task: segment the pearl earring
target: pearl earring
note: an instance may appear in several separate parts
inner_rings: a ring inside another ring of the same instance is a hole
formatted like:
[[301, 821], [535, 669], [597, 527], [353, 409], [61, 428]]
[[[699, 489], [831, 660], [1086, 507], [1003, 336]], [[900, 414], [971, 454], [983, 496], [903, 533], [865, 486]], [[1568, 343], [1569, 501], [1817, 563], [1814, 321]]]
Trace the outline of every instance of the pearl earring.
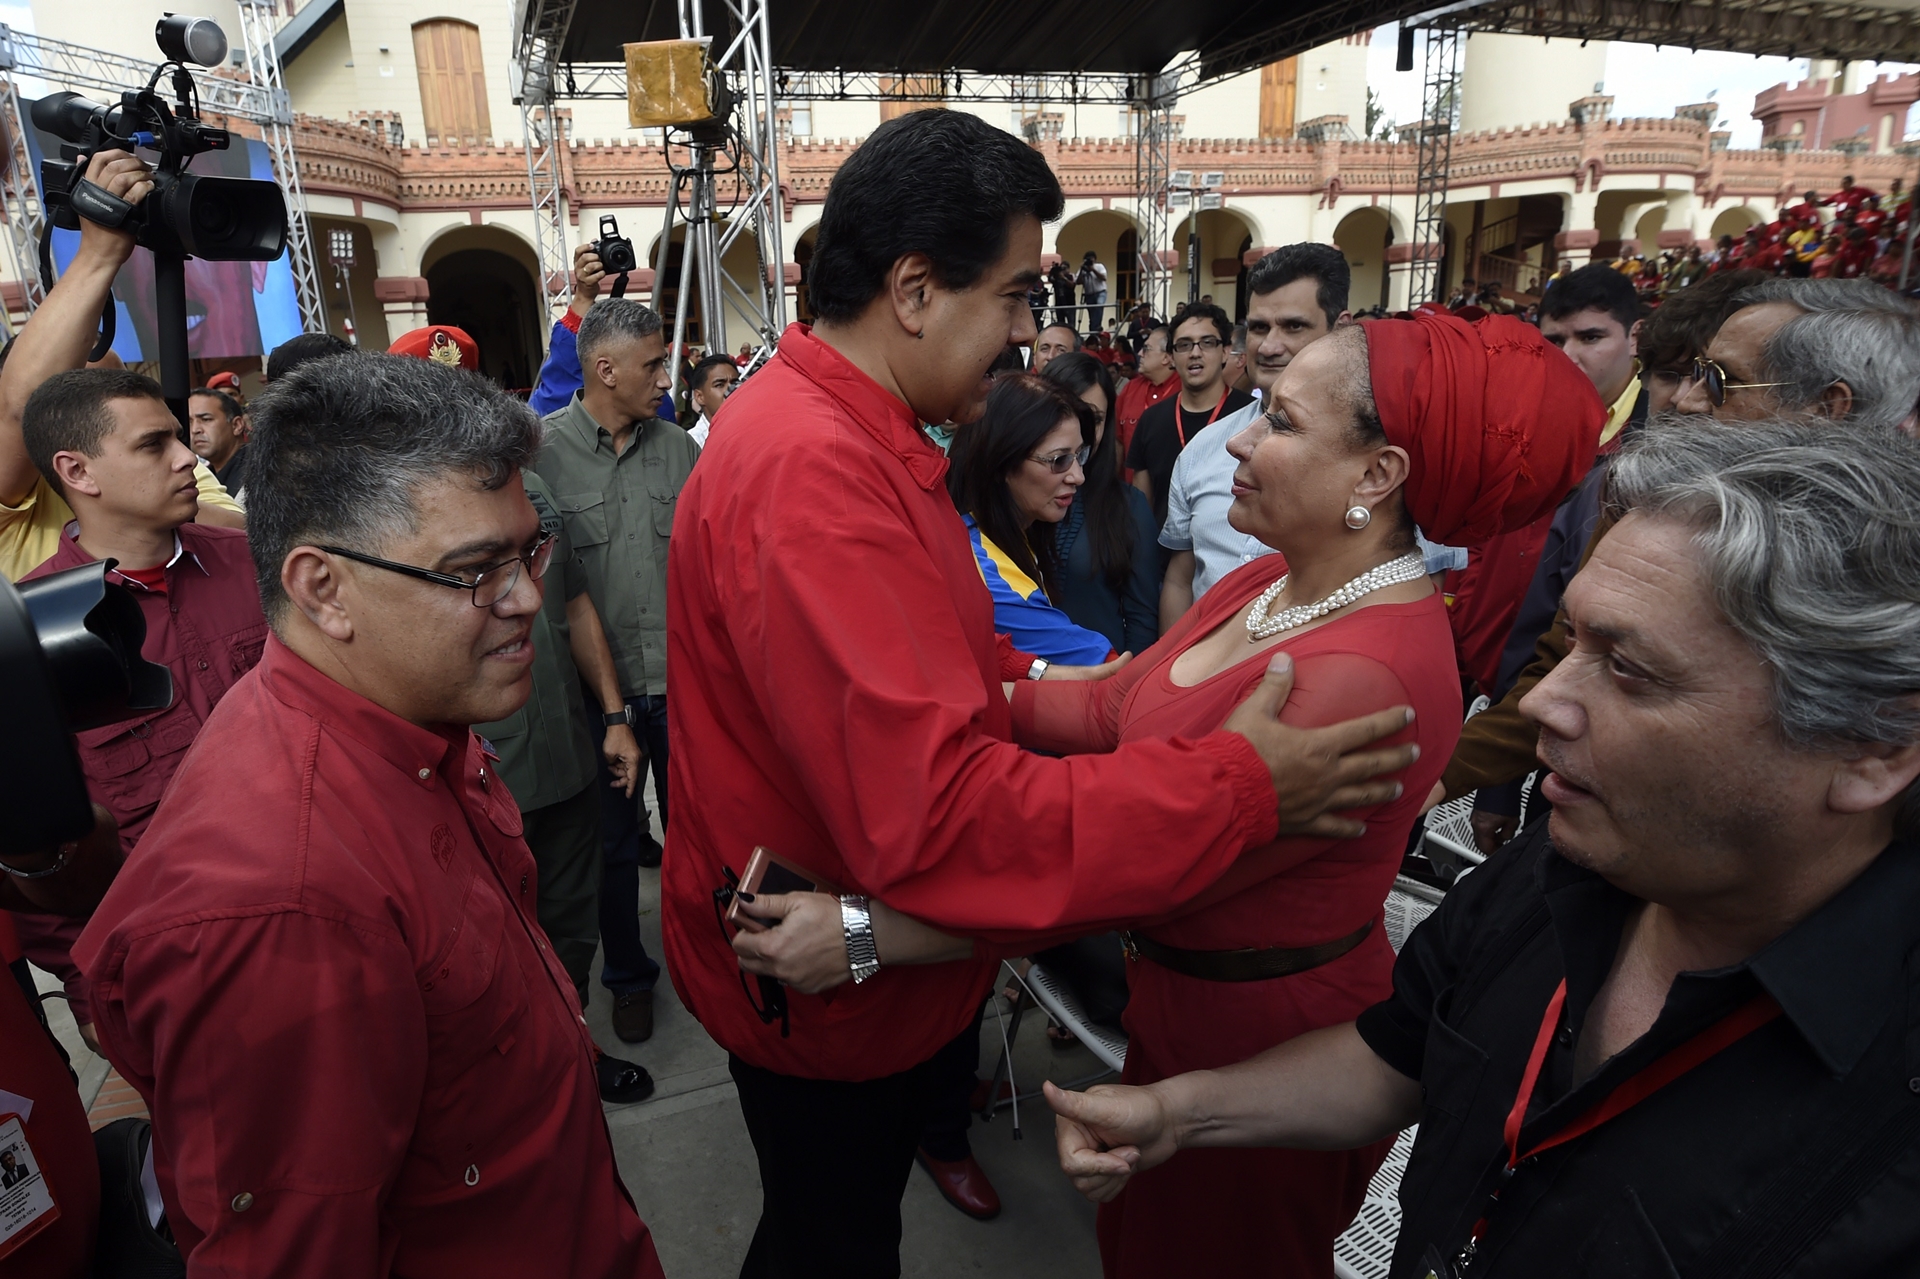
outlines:
[[1349, 529], [1359, 531], [1368, 527], [1371, 521], [1371, 508], [1356, 504], [1345, 512], [1344, 522]]

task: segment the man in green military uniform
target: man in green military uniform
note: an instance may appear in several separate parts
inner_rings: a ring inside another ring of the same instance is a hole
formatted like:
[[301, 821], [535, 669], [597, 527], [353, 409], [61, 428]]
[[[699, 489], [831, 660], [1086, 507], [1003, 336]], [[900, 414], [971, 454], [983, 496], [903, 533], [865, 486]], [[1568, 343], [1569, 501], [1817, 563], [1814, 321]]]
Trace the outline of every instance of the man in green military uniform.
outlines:
[[[596, 783], [601, 769], [584, 709], [597, 704], [606, 721], [601, 747], [614, 795], [634, 796], [642, 755], [627, 714], [613, 660], [581, 565], [569, 546], [557, 504], [538, 474], [523, 470], [522, 479], [546, 535], [556, 538], [551, 570], [542, 583], [545, 599], [533, 623], [532, 693], [524, 706], [507, 719], [473, 727], [498, 753], [497, 769], [521, 808], [525, 839], [539, 869], [537, 916], [586, 1007], [591, 963], [598, 944], [598, 893], [601, 871], [601, 798]], [[654, 1083], [641, 1066], [602, 1054], [597, 1063], [601, 1095], [608, 1102], [637, 1102], [652, 1094]]]
[[[534, 467], [552, 491], [571, 546], [598, 609], [617, 676], [618, 693], [650, 761], [663, 831], [667, 813], [666, 561], [676, 501], [700, 450], [684, 430], [655, 416], [663, 393], [670, 387], [665, 340], [657, 313], [629, 299], [607, 299], [594, 304], [580, 324], [576, 343], [584, 384], [568, 405], [544, 418], [548, 438]], [[602, 869], [599, 915], [603, 954], [601, 982], [614, 995], [613, 1026], [622, 1041], [639, 1043], [653, 1033], [653, 991], [660, 969], [641, 943], [638, 922], [639, 867], [659, 865], [660, 853], [638, 788], [623, 796], [609, 785], [601, 787]]]

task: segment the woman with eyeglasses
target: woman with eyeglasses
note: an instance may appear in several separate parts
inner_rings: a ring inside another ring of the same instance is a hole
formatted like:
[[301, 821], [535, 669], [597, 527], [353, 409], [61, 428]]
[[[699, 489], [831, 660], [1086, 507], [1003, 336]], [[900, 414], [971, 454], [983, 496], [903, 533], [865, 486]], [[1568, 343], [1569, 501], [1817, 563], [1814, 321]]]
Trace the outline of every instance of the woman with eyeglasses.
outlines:
[[1085, 353], [1071, 353], [1053, 360], [1042, 375], [1085, 403], [1094, 416], [1094, 437], [1084, 479], [1064, 520], [1054, 528], [1058, 589], [1053, 601], [1078, 625], [1102, 634], [1116, 652], [1144, 652], [1157, 638], [1162, 559], [1148, 497], [1124, 481], [1116, 432], [1109, 429], [1116, 397], [1111, 372], [1101, 361]]
[[1116, 652], [1105, 635], [1077, 624], [1053, 602], [1060, 594], [1055, 529], [1067, 517], [1086, 478], [1085, 469], [1095, 437], [1093, 408], [1038, 374], [1005, 374], [993, 383], [981, 420], [956, 433], [950, 452], [949, 492], [966, 525], [978, 566], [993, 599], [996, 631], [1008, 635], [1016, 647], [1049, 663], [1091, 666], [1105, 662]]
[[[1129, 922], [1126, 1084], [1226, 1066], [1314, 1030], [1349, 1022], [1391, 993], [1392, 955], [1382, 913], [1421, 805], [1460, 736], [1461, 696], [1446, 609], [1415, 546], [1415, 525], [1443, 544], [1475, 544], [1551, 513], [1592, 463], [1605, 413], [1589, 378], [1531, 327], [1504, 315], [1471, 324], [1447, 314], [1344, 326], [1298, 353], [1275, 386], [1268, 407], [1227, 444], [1237, 462], [1230, 522], [1277, 550], [1226, 576], [1153, 647], [1103, 682], [1022, 682], [1010, 692], [1016, 741], [1073, 756], [1108, 752], [1131, 740], [1184, 738], [1214, 730], [1283, 659], [1292, 666], [1292, 692], [1279, 714], [1286, 723], [1319, 724], [1401, 703], [1416, 709], [1406, 734], [1421, 750], [1395, 800], [1346, 813], [1362, 830], [1278, 831], [1175, 917]], [[1353, 1219], [1392, 1138], [1349, 1151], [1187, 1149], [1132, 1179], [1100, 1209], [1098, 1236], [1108, 1279], [1171, 1275], [1328, 1275], [1334, 1241]], [[846, 945], [836, 902], [818, 893], [765, 906], [782, 917], [783, 960], [769, 962], [758, 938], [735, 939], [744, 966], [815, 990], [847, 979]], [[955, 958], [938, 934], [873, 903], [883, 965]], [[1067, 1124], [1062, 1147], [1088, 1143]]]

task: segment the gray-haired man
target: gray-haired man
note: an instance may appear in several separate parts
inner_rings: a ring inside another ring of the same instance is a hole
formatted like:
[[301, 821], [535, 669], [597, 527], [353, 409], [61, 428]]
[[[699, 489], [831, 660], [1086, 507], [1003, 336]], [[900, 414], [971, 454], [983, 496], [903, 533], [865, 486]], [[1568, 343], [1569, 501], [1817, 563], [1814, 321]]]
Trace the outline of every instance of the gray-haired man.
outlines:
[[652, 1240], [619, 1182], [601, 1103], [593, 1045], [568, 975], [536, 919], [536, 866], [523, 840], [521, 813], [470, 724], [503, 719], [528, 699], [533, 625], [553, 547], [519, 480], [541, 439], [533, 413], [480, 377], [419, 360], [377, 355], [317, 362], [276, 383], [256, 402], [249, 531], [270, 636], [259, 665], [228, 691], [180, 766], [137, 848], [74, 949], [92, 984], [104, 1050], [151, 1107], [164, 1208], [191, 1273], [312, 1277], [373, 1274], [556, 1273], [599, 1279], [658, 1279]]
[[1616, 455], [1608, 480], [1623, 515], [1566, 593], [1577, 647], [1528, 697], [1553, 817], [1460, 884], [1408, 940], [1394, 968], [1394, 994], [1350, 1023], [1304, 1035], [1239, 1065], [1081, 1095], [1053, 1091], [1062, 1165], [1088, 1195], [1109, 1199], [1129, 1177], [1187, 1146], [1357, 1147], [1418, 1121], [1392, 1274], [1502, 1277], [1550, 1274], [1819, 1276], [1910, 1273], [1920, 1240], [1911, 1187], [1920, 1175], [1920, 1112], [1911, 1045], [1920, 1041], [1920, 822], [1915, 822], [1920, 745], [1920, 449], [1893, 432], [1776, 421], [1737, 428], [1658, 421]]
[[[552, 489], [574, 554], [585, 570], [589, 593], [598, 608], [626, 703], [625, 720], [633, 725], [651, 765], [663, 831], [667, 822], [666, 563], [675, 505], [700, 449], [684, 431], [656, 416], [662, 393], [671, 386], [661, 318], [649, 308], [623, 298], [596, 303], [581, 322], [576, 343], [585, 385], [565, 407], [545, 417], [547, 440], [533, 468]], [[604, 952], [601, 982], [614, 995], [613, 1027], [623, 1042], [642, 1042], [653, 1034], [653, 989], [661, 969], [644, 948], [638, 926], [639, 867], [659, 865], [661, 849], [651, 835], [642, 792], [630, 797], [615, 788], [603, 764], [601, 781], [603, 861], [599, 924]], [[595, 722], [609, 717], [593, 704]]]

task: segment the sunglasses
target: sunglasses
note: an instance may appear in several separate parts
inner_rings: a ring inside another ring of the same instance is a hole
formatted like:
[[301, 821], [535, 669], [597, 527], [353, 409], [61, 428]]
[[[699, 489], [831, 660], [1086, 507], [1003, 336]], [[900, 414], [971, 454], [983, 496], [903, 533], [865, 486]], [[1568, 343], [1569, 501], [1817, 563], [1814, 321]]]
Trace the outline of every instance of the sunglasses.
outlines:
[[1786, 382], [1761, 383], [1741, 382], [1731, 379], [1724, 367], [1717, 362], [1700, 356], [1694, 360], [1690, 378], [1704, 386], [1714, 407], [1723, 407], [1730, 392], [1747, 389], [1762, 389], [1792, 385]]
[[1069, 451], [1065, 450], [1045, 456], [1029, 456], [1028, 460], [1044, 465], [1052, 474], [1059, 475], [1065, 474], [1076, 464], [1084, 469], [1090, 456], [1090, 448], [1085, 445], [1076, 450]]

